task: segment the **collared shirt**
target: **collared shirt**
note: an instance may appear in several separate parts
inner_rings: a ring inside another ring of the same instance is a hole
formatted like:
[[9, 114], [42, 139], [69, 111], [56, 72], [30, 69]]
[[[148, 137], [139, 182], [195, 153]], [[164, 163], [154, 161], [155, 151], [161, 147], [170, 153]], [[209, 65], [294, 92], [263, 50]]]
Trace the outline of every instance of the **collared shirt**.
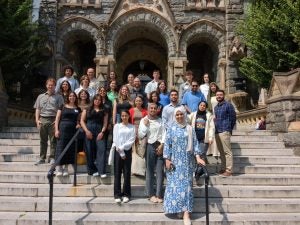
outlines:
[[144, 104], [144, 106], [146, 101], [147, 103], [147, 96], [145, 92], [144, 92], [142, 88], [135, 88], [135, 87], [131, 90], [130, 95], [131, 100], [133, 100], [138, 96], [142, 96], [143, 98]]
[[157, 90], [158, 82], [157, 82], [154, 80], [153, 80], [148, 83], [147, 84], [145, 88], [145, 92], [146, 94], [150, 94], [152, 91], [156, 91]]
[[[158, 117], [154, 119], [149, 119], [149, 117], [147, 116], [143, 118], [142, 118], [139, 125], [138, 132], [138, 137], [141, 138], [147, 136], [148, 140], [147, 142], [150, 144], [152, 144], [158, 141], [161, 143], [163, 143], [165, 138], [165, 130], [163, 124], [162, 119]], [[145, 118], [146, 118], [149, 120], [149, 124], [147, 127], [144, 123]]]
[[60, 90], [60, 87], [63, 81], [67, 80], [70, 84], [72, 92], [73, 91], [75, 91], [75, 89], [79, 88], [79, 82], [73, 77], [68, 78], [64, 76], [64, 77], [61, 78], [57, 80], [56, 89], [55, 87], [55, 91], [57, 94]]
[[110, 100], [112, 104], [114, 104], [114, 100], [118, 97], [118, 93], [117, 92], [109, 91], [107, 94], [108, 99]]
[[180, 85], [179, 90], [179, 101], [181, 101], [183, 97], [186, 92], [191, 90], [191, 85], [187, 80], [186, 82]]
[[216, 105], [214, 110], [215, 116], [215, 127], [216, 133], [221, 133], [226, 131], [231, 132], [233, 129], [236, 123], [236, 113], [234, 108], [232, 104], [224, 100], [225, 101], [220, 102]]
[[164, 125], [167, 128], [171, 127], [172, 123], [173, 125], [174, 119], [174, 111], [176, 107], [180, 106], [180, 104], [178, 103], [174, 106], [171, 102], [168, 106], [167, 104], [163, 109], [162, 114], [162, 121]]
[[199, 91], [195, 92], [189, 91], [184, 94], [181, 104], [185, 105], [189, 108], [190, 112], [193, 112], [198, 110], [198, 106], [199, 102], [203, 101], [207, 101], [206, 100], [203, 94]]
[[41, 94], [39, 95], [34, 105], [34, 108], [40, 110], [40, 116], [43, 117], [55, 117], [58, 110], [59, 109], [63, 106], [64, 102], [63, 96], [59, 94], [55, 94], [49, 95], [49, 93], [47, 92], [43, 94]]

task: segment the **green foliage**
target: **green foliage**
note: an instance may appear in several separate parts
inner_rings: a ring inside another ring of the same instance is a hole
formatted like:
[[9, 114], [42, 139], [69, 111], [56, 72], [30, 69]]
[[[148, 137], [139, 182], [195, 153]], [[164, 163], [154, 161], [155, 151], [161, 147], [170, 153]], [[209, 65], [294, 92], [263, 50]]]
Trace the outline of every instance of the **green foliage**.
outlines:
[[237, 33], [242, 37], [243, 41], [249, 49], [248, 56], [240, 61], [240, 70], [244, 75], [263, 87], [269, 87], [273, 71], [284, 72], [300, 66], [300, 1], [290, 0], [271, 0], [265, 1], [261, 0], [259, 1], [255, 1], [250, 7], [245, 19], [238, 27]]
[[32, 0], [0, 0], [0, 65], [2, 69], [3, 76], [6, 84], [9, 85], [13, 82], [20, 81], [30, 74], [31, 69], [37, 66], [43, 59], [40, 54], [41, 48], [46, 39], [39, 35], [41, 28], [38, 24], [31, 22]]

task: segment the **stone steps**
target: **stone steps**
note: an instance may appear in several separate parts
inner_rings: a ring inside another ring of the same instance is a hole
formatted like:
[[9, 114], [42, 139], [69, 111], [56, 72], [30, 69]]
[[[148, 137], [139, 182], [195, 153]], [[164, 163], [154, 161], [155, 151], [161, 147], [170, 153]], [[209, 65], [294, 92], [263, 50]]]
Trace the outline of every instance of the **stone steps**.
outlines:
[[[163, 209], [162, 204], [155, 204], [144, 198], [132, 198], [130, 202], [126, 204], [116, 204], [113, 198], [109, 197], [61, 197], [55, 197], [53, 208], [53, 212], [83, 212], [106, 213], [116, 212], [121, 213], [130, 212], [141, 213], [145, 212], [152, 213], [163, 213]], [[248, 213], [258, 213], [262, 211], [276, 213], [286, 213], [291, 212], [296, 213], [300, 213], [300, 209], [299, 198], [282, 198], [278, 199], [262, 198], [245, 198], [241, 199], [229, 198], [210, 198], [209, 204], [210, 208], [209, 207], [210, 212], [231, 213], [239, 213], [243, 212]], [[20, 211], [43, 212], [48, 212], [49, 198], [47, 197], [12, 197], [0, 196], [0, 202], [1, 200], [0, 209], [2, 211]], [[194, 213], [205, 213], [205, 200], [202, 198], [194, 198]]]
[[[207, 167], [211, 175], [209, 184], [210, 225], [218, 224], [249, 225], [289, 225], [300, 224], [300, 157], [295, 156], [293, 148], [286, 148], [281, 140], [272, 131], [233, 131], [232, 144], [234, 159], [234, 176], [225, 178], [216, 175], [220, 165], [218, 160], [213, 157], [209, 157], [210, 163]], [[164, 215], [162, 205], [149, 202], [145, 194], [145, 178], [132, 176], [132, 200], [127, 204], [115, 204], [113, 197], [113, 176], [103, 179], [86, 175], [86, 166], [78, 166], [77, 187], [72, 187], [73, 176], [63, 177], [54, 177], [54, 205], [53, 224], [58, 225], [78, 224], [83, 225], [117, 225], [155, 225], [182, 224], [182, 220], [171, 218]], [[39, 158], [39, 140], [37, 129], [33, 127], [25, 127], [23, 128], [4, 128], [0, 134], [0, 203], [0, 224], [26, 225], [39, 224], [48, 224], [48, 207], [49, 185], [46, 175], [51, 165], [47, 164], [35, 166], [34, 162]], [[195, 201], [193, 217], [193, 225], [205, 224], [204, 179], [202, 178], [198, 181], [194, 181], [194, 187]]]
[[[217, 175], [211, 174], [210, 179], [210, 184], [213, 185], [250, 185], [273, 185], [277, 186], [294, 185], [300, 185], [300, 174], [235, 174], [233, 177], [223, 178]], [[39, 184], [48, 183], [47, 173], [43, 172], [16, 172], [0, 171], [0, 182], [9, 183], [27, 183], [32, 184], [36, 183]], [[88, 176], [85, 172], [77, 175], [77, 184], [113, 184], [113, 177], [108, 176], [108, 177], [103, 179], [96, 177]], [[71, 184], [73, 183], [73, 175], [65, 177], [54, 177], [54, 183]], [[140, 177], [132, 176], [131, 181], [132, 185], [145, 185], [145, 179]], [[203, 180], [201, 180], [196, 183], [203, 184]]]
[[[105, 225], [109, 224], [120, 225], [181, 225], [183, 224], [182, 220], [172, 217], [168, 217], [161, 213], [105, 213], [86, 213], [78, 212], [74, 213], [64, 212], [55, 212], [53, 215], [53, 225]], [[259, 224], [268, 225], [299, 225], [300, 217], [299, 213], [220, 213], [210, 213], [209, 217], [210, 219], [210, 225], [222, 225], [226, 224], [235, 225], [255, 225]], [[48, 213], [44, 212], [28, 212], [25, 211], [21, 212], [0, 212], [0, 224], [2, 221], [6, 225], [17, 225], [48, 224]], [[205, 214], [194, 213], [191, 218], [194, 225], [206, 225], [205, 219], [206, 220]]]
[[[252, 165], [248, 163], [235, 163], [234, 166], [234, 170], [233, 170], [236, 175], [243, 173], [252, 174], [263, 174], [267, 173], [272, 174], [278, 173], [279, 174], [300, 174], [300, 165], [291, 165], [287, 167], [286, 165]], [[7, 162], [0, 162], [0, 171], [5, 172], [5, 171], [12, 172], [16, 172], [20, 171], [27, 172], [42, 172], [42, 171], [46, 174], [50, 168], [50, 164], [42, 164], [37, 166], [30, 162], [13, 162], [15, 163]], [[210, 173], [217, 173], [219, 170], [219, 165], [208, 165], [207, 167]], [[78, 172], [86, 172], [86, 165], [78, 165]], [[69, 166], [70, 173], [73, 171], [73, 167]]]
[[[300, 198], [300, 186], [259, 186], [227, 185], [214, 185], [209, 187], [209, 191], [208, 194], [210, 198], [275, 198], [273, 197], [282, 198]], [[113, 184], [107, 185], [89, 184], [83, 185], [81, 184], [75, 187], [71, 184], [54, 184], [54, 197], [109, 197], [113, 198]], [[39, 197], [45, 197], [49, 196], [49, 184], [31, 184], [9, 183], [0, 183], [0, 196], [8, 196]], [[141, 184], [142, 185], [132, 185], [132, 196], [135, 198], [146, 198], [145, 190], [145, 186]], [[194, 185], [194, 196], [198, 198], [202, 198], [206, 195], [203, 186]]]

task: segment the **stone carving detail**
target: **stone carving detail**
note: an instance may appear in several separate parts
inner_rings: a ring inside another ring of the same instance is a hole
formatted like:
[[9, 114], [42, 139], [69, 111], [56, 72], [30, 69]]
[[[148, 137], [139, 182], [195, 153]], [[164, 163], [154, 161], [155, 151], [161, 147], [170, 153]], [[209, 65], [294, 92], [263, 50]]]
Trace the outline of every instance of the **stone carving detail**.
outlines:
[[231, 44], [229, 50], [229, 59], [233, 61], [242, 59], [242, 58], [246, 56], [246, 50], [247, 50], [245, 45], [241, 42], [240, 38], [236, 36], [234, 36], [231, 41]]
[[161, 0], [125, 0], [123, 3], [122, 8], [127, 11], [138, 6], [146, 6], [151, 8], [155, 8], [162, 12], [163, 11], [163, 7], [161, 3]]
[[188, 7], [199, 8], [217, 8], [215, 7], [221, 8], [225, 7], [225, 5], [224, 0], [187, 0], [186, 4]]
[[97, 39], [98, 37], [101, 41], [100, 42], [100, 54], [105, 54], [106, 52], [106, 47], [105, 45], [106, 41], [106, 37], [108, 29], [108, 25], [103, 23], [101, 24], [100, 24], [97, 35]]

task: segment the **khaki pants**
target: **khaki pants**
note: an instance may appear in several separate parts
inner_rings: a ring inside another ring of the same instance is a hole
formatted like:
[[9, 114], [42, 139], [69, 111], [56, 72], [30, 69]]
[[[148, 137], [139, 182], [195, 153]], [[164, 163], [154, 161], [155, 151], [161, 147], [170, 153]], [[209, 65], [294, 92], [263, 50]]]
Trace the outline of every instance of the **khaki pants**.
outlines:
[[215, 137], [218, 149], [220, 153], [221, 165], [221, 170], [225, 170], [231, 172], [232, 172], [233, 164], [233, 156], [231, 148], [230, 138], [231, 136], [230, 132], [226, 131], [226, 132], [216, 134], [216, 137]]
[[39, 131], [40, 135], [40, 159], [44, 160], [46, 159], [48, 144], [48, 137], [50, 141], [50, 154], [49, 158], [54, 159], [55, 157], [56, 143], [56, 139], [54, 135], [55, 130], [54, 123], [55, 119], [56, 118], [52, 117], [47, 118], [44, 117], [40, 118], [41, 122], [41, 126]]

